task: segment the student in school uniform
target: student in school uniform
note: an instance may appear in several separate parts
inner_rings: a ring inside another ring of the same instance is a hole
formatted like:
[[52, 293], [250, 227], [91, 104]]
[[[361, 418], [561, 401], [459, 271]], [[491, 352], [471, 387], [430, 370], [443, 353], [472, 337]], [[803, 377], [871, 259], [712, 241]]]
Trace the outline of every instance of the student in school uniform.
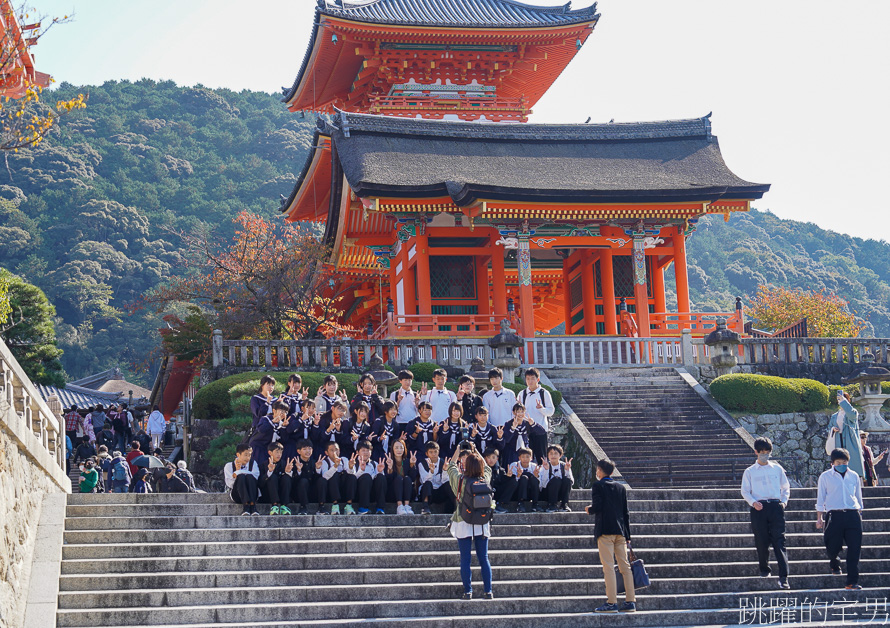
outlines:
[[816, 528], [820, 530], [824, 529], [823, 538], [831, 574], [838, 575], [842, 573], [841, 564], [838, 558], [840, 552], [846, 543], [846, 590], [862, 590], [859, 581], [859, 565], [861, 554], [863, 533], [862, 528], [862, 513], [864, 506], [862, 495], [861, 477], [849, 466], [851, 455], [845, 448], [835, 448], [830, 455], [832, 466], [818, 478], [816, 507], [817, 515]]
[[416, 452], [408, 452], [407, 444], [404, 439], [394, 440], [386, 457], [387, 498], [397, 504], [397, 514], [415, 514], [411, 508], [410, 503], [414, 490], [414, 482], [417, 472]]
[[349, 457], [357, 451], [358, 444], [365, 441], [368, 441], [372, 433], [372, 427], [369, 418], [370, 408], [367, 403], [362, 401], [352, 407], [352, 416], [346, 427], [346, 436], [348, 437], [341, 442], [341, 449], [343, 457]]
[[406, 431], [410, 450], [414, 452], [425, 454], [427, 443], [434, 441], [437, 437], [440, 426], [431, 419], [432, 411], [432, 406], [428, 402], [422, 401], [418, 406], [418, 416], [408, 424]]
[[313, 443], [306, 438], [297, 443], [298, 455], [294, 461], [294, 486], [293, 491], [296, 496], [296, 502], [300, 505], [298, 515], [308, 515], [308, 501], [318, 497], [318, 481], [320, 477], [313, 459]]
[[439, 456], [439, 446], [434, 442], [428, 442], [426, 446], [426, 457], [420, 461], [418, 468], [420, 487], [419, 496], [422, 503], [421, 514], [427, 515], [431, 513], [430, 507], [431, 503], [442, 503], [446, 505], [446, 512], [454, 510], [455, 506], [455, 498], [448, 481], [446, 461]]
[[356, 483], [356, 478], [353, 471], [355, 462], [355, 453], [351, 459], [341, 458], [339, 445], [335, 442], [329, 442], [326, 447], [325, 454], [315, 465], [320, 477], [318, 484], [319, 513], [323, 513], [325, 501], [330, 497], [332, 504], [330, 511], [331, 516], [340, 514], [339, 502], [345, 502], [343, 514], [356, 514], [352, 504], [355, 495]]
[[483, 406], [476, 408], [475, 421], [471, 426], [470, 438], [475, 443], [477, 451], [484, 452], [494, 448], [500, 451], [503, 447], [504, 435], [504, 426], [496, 428], [489, 422], [488, 410]]
[[484, 457], [486, 464], [491, 470], [492, 473], [490, 483], [491, 488], [495, 491], [494, 498], [496, 503], [495, 512], [501, 514], [509, 512], [503, 504], [504, 489], [508, 479], [505, 471], [501, 466], [499, 460], [500, 456], [500, 452], [497, 448], [493, 449], [484, 450]]
[[348, 403], [348, 398], [344, 390], [337, 392], [338, 382], [337, 378], [333, 375], [326, 375], [321, 386], [319, 387], [315, 401], [317, 410], [322, 414], [329, 412], [336, 402]]
[[500, 368], [493, 368], [488, 373], [489, 381], [491, 388], [482, 396], [483, 404], [489, 412], [489, 422], [495, 427], [506, 426], [512, 419], [512, 409], [516, 402], [516, 397], [513, 391], [503, 387], [503, 374]]
[[513, 501], [514, 497], [517, 502], [517, 512], [529, 512], [525, 502], [530, 502], [530, 511], [539, 512], [538, 504], [540, 489], [539, 477], [541, 468], [532, 461], [532, 451], [528, 448], [522, 448], [519, 452], [519, 460], [510, 464], [508, 468], [503, 497], [505, 502]]
[[302, 409], [303, 403], [308, 400], [308, 389], [302, 389], [302, 377], [295, 373], [289, 376], [285, 392], [280, 395], [279, 399], [288, 403], [290, 407], [289, 414], [298, 417], [303, 414]]
[[357, 514], [368, 514], [372, 506], [370, 501], [374, 500], [375, 514], [385, 514], [386, 491], [387, 487], [385, 475], [385, 459], [376, 462], [371, 459], [372, 445], [366, 441], [360, 441], [357, 447], [357, 455], [352, 474], [356, 477], [356, 496], [358, 504]]
[[412, 390], [414, 375], [410, 370], [403, 370], [398, 373], [399, 384], [399, 388], [390, 394], [390, 400], [394, 402], [398, 408], [398, 413], [396, 419], [400, 425], [406, 425], [415, 419], [417, 415], [417, 407], [420, 401], [419, 395]]
[[279, 441], [283, 430], [289, 425], [288, 414], [289, 408], [288, 404], [282, 401], [275, 401], [272, 406], [272, 413], [262, 418], [257, 424], [249, 443], [253, 451], [253, 458], [262, 469], [268, 463], [268, 446]]
[[446, 460], [451, 458], [462, 440], [469, 438], [470, 432], [467, 424], [463, 419], [463, 406], [459, 403], [455, 402], [450, 404], [448, 411], [448, 417], [442, 424], [438, 432], [437, 441], [440, 447], [440, 456]]
[[560, 445], [550, 444], [547, 449], [547, 458], [541, 466], [541, 470], [538, 477], [540, 484], [540, 491], [548, 502], [544, 512], [555, 512], [559, 511], [568, 512], [572, 511], [568, 505], [570, 494], [574, 481], [571, 468], [572, 459], [561, 461], [564, 451]]
[[468, 422], [473, 420], [476, 415], [477, 409], [483, 407], [482, 396], [475, 394], [475, 378], [469, 375], [462, 375], [458, 381], [458, 390], [456, 394], [457, 399], [463, 408], [463, 415]]
[[369, 409], [368, 419], [371, 424], [384, 414], [382, 405], [384, 400], [379, 397], [376, 382], [373, 376], [368, 373], [364, 373], [360, 378], [358, 382], [358, 392], [353, 398], [350, 405], [350, 411], [362, 402], [368, 405]]
[[293, 479], [294, 458], [286, 459], [282, 456], [284, 448], [280, 442], [268, 444], [268, 461], [265, 467], [262, 467], [258, 484], [259, 489], [271, 505], [270, 515], [290, 515], [291, 511], [286, 505], [290, 501]]
[[324, 455], [330, 442], [336, 442], [340, 447], [348, 436], [348, 420], [346, 416], [347, 404], [341, 401], [336, 401], [328, 411], [319, 415], [317, 422], [313, 419], [314, 428], [313, 435], [316, 455], [320, 460]]
[[533, 420], [525, 414], [525, 408], [521, 403], [517, 402], [512, 408], [513, 416], [512, 421], [505, 426], [504, 445], [504, 450], [502, 453], [502, 463], [507, 466], [518, 460], [520, 450], [529, 446], [529, 435], [534, 424]]
[[252, 419], [251, 433], [256, 430], [259, 423], [262, 418], [272, 413], [272, 405], [276, 399], [273, 395], [276, 382], [275, 378], [269, 375], [264, 375], [260, 381], [260, 386], [258, 392], [251, 398], [250, 407], [253, 420]]
[[372, 425], [370, 438], [373, 448], [372, 457], [376, 460], [384, 459], [386, 455], [390, 450], [393, 443], [401, 437], [404, 426], [397, 422], [398, 407], [395, 402], [389, 400], [385, 400], [382, 405], [382, 414]]
[[260, 474], [260, 467], [252, 458], [252, 449], [247, 443], [241, 443], [236, 448], [236, 455], [234, 460], [226, 464], [224, 468], [224, 480], [232, 501], [243, 505], [242, 515], [258, 515], [256, 508], [256, 502], [259, 495], [258, 482]]
[[530, 417], [535, 423], [530, 426], [529, 439], [529, 447], [532, 449], [534, 460], [543, 460], [546, 456], [549, 427], [549, 420], [555, 411], [551, 394], [540, 385], [540, 372], [535, 368], [529, 368], [525, 373], [527, 388], [520, 392], [516, 399], [525, 407], [526, 416]]
[[420, 395], [420, 399], [430, 404], [432, 408], [432, 420], [436, 423], [442, 423], [448, 418], [450, 404], [457, 402], [457, 396], [451, 391], [446, 389], [445, 385], [447, 378], [447, 372], [443, 369], [436, 369], [433, 373], [432, 379], [434, 385], [432, 389], [428, 389], [425, 383], [423, 384]]
[[[300, 442], [307, 439], [312, 440], [316, 425], [314, 424], [315, 414], [315, 405], [313, 400], [307, 399], [299, 404], [298, 408], [301, 414], [289, 414], [288, 424], [281, 430], [281, 441], [284, 447], [283, 457], [287, 459], [296, 458], [298, 451]], [[295, 407], [291, 404], [291, 408]]]

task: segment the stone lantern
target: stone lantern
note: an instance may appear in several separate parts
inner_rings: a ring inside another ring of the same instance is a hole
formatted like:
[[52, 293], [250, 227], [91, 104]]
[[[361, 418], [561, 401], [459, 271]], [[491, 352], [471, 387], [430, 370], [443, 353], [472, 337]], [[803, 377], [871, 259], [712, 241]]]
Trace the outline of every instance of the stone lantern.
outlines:
[[477, 391], [488, 386], [488, 370], [485, 366], [483, 359], [477, 356], [472, 359], [468, 375], [472, 376], [476, 382], [475, 387]]
[[726, 318], [716, 318], [716, 329], [704, 338], [704, 342], [711, 350], [711, 362], [715, 369], [718, 376], [729, 374], [737, 364], [736, 351], [741, 339], [739, 334], [726, 328]]
[[396, 374], [384, 368], [384, 363], [379, 354], [374, 352], [369, 360], [368, 369], [364, 373], [373, 376], [378, 388], [378, 393], [384, 398], [388, 397], [387, 387], [392, 386], [398, 383], [398, 378]]
[[510, 323], [506, 318], [500, 322], [500, 332], [495, 336], [490, 339], [488, 344], [494, 349], [495, 355], [493, 362], [494, 366], [498, 367], [503, 371], [505, 383], [514, 383], [517, 370], [521, 363], [519, 358], [517, 349], [523, 345], [523, 340], [510, 327]]
[[881, 383], [885, 381], [890, 381], [890, 370], [874, 364], [874, 355], [866, 352], [861, 359], [863, 366], [858, 374], [852, 377], [844, 379], [844, 383], [859, 383], [859, 395], [856, 399], [856, 403], [865, 409], [865, 417], [861, 424], [861, 429], [871, 432], [890, 432], [890, 424], [880, 415], [880, 410], [885, 400], [890, 399], [890, 395], [883, 394]]

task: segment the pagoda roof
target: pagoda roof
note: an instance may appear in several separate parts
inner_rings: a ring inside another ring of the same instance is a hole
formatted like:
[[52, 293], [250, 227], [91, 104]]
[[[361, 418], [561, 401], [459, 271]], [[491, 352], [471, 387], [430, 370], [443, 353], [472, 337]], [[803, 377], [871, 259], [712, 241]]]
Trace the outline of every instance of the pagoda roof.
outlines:
[[370, 23], [409, 26], [424, 26], [486, 28], [535, 27], [583, 23], [596, 18], [596, 2], [588, 7], [573, 10], [570, 2], [560, 6], [535, 6], [512, 0], [318, 0], [319, 14]]
[[[422, 198], [451, 197], [456, 205], [466, 207], [484, 199], [552, 203], [618, 203], [689, 201], [712, 202], [721, 199], [757, 199], [769, 190], [770, 185], [747, 182], [730, 171], [723, 160], [716, 137], [711, 134], [710, 115], [692, 119], [649, 122], [593, 124], [512, 124], [409, 119], [341, 112], [330, 123], [319, 119], [319, 135], [330, 137], [343, 173], [357, 197]], [[305, 169], [294, 193], [283, 205], [287, 212], [309, 173]]]

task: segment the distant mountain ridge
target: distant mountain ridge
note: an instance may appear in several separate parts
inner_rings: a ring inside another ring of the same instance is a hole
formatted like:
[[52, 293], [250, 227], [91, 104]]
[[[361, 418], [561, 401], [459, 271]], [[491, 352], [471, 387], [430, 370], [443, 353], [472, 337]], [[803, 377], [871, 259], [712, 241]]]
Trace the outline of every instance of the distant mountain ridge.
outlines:
[[[132, 367], [145, 362], [157, 345], [160, 319], [145, 312], [123, 315], [123, 307], [177, 271], [179, 239], [171, 232], [208, 224], [224, 236], [232, 234], [231, 217], [245, 209], [269, 217], [278, 217], [279, 195], [291, 192], [312, 140], [316, 117], [288, 112], [276, 94], [176, 86], [172, 81], [109, 82], [88, 88], [63, 84], [57, 89], [59, 98], [89, 92], [88, 109], [69, 116], [39, 149], [8, 155], [11, 175], [0, 174], [0, 264], [42, 288], [56, 307], [63, 363], [70, 377], [80, 377], [118, 365], [131, 381], [141, 381]], [[696, 311], [731, 310], [736, 295], [751, 298], [760, 282], [815, 290], [821, 288], [847, 299], [878, 336], [890, 337], [890, 244], [825, 231], [811, 224], [782, 220], [769, 213], [753, 211], [723, 222], [721, 217], [703, 217], [688, 244], [691, 298]], [[672, 272], [665, 273], [669, 289], [673, 289]]]

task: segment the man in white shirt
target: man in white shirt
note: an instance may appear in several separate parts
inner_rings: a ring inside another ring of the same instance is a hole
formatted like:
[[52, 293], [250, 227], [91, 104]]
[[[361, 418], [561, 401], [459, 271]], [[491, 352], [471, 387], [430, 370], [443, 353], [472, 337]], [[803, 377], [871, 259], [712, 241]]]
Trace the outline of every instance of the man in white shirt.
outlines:
[[502, 386], [503, 376], [502, 370], [498, 368], [494, 368], [489, 371], [488, 375], [491, 389], [483, 395], [483, 405], [489, 412], [489, 424], [496, 428], [501, 427], [512, 421], [513, 417], [513, 407], [516, 403], [516, 397], [514, 392]]
[[546, 457], [547, 442], [549, 430], [549, 417], [553, 415], [555, 411], [551, 394], [539, 384], [540, 374], [537, 368], [529, 368], [525, 373], [527, 388], [519, 393], [517, 400], [525, 406], [527, 416], [533, 419], [537, 427], [529, 432], [529, 443], [535, 461], [543, 461]]
[[838, 576], [841, 572], [841, 565], [838, 556], [844, 544], [847, 544], [846, 561], [847, 567], [846, 590], [858, 590], [862, 589], [858, 582], [862, 537], [862, 512], [863, 506], [860, 476], [849, 467], [850, 455], [846, 449], [838, 448], [830, 452], [832, 467], [820, 475], [818, 482], [816, 507], [817, 515], [816, 528], [824, 530], [824, 541], [830, 564], [831, 573]]
[[432, 376], [434, 387], [428, 391], [424, 382], [420, 396], [420, 400], [430, 403], [432, 407], [432, 421], [435, 423], [441, 423], [449, 419], [449, 408], [452, 403], [457, 403], [457, 398], [455, 393], [445, 388], [445, 383], [447, 379], [447, 372], [443, 369], [436, 369]]
[[771, 573], [769, 562], [769, 547], [773, 547], [779, 571], [779, 589], [789, 589], [788, 578], [788, 563], [785, 534], [786, 526], [784, 512], [790, 496], [790, 484], [783, 468], [777, 463], [769, 460], [773, 447], [769, 438], [759, 438], [753, 443], [758, 460], [744, 471], [740, 492], [750, 507], [751, 525], [758, 557], [760, 576], [766, 579]]
[[398, 406], [398, 413], [396, 417], [397, 423], [404, 425], [409, 423], [417, 417], [417, 406], [420, 400], [418, 395], [412, 390], [412, 385], [414, 378], [413, 373], [408, 370], [403, 370], [398, 373], [400, 387], [390, 394], [390, 399]]

